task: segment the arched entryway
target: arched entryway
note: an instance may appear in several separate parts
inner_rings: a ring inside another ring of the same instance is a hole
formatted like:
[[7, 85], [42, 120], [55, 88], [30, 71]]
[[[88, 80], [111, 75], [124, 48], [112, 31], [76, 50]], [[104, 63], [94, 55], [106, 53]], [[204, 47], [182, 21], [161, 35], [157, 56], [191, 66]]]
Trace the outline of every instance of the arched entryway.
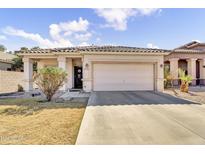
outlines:
[[188, 67], [187, 60], [185, 59], [180, 59], [178, 62], [178, 67], [183, 70], [184, 70], [186, 75], [188, 74]]

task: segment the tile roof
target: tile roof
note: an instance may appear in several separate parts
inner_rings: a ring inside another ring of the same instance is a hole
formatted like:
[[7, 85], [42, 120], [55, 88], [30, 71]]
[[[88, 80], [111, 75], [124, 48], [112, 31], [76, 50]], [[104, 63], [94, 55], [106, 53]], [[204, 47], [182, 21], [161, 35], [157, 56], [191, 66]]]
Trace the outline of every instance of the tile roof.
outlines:
[[128, 52], [147, 53], [157, 53], [172, 52], [169, 50], [160, 49], [144, 48], [133, 47], [121, 46], [86, 46], [82, 47], [76, 47], [60, 48], [48, 49], [44, 49], [30, 50], [18, 52], [21, 54], [42, 53], [42, 54], [47, 53], [75, 53], [92, 52], [117, 52], [119, 53], [124, 52]]
[[191, 47], [199, 44], [200, 43], [196, 41], [192, 41], [188, 43], [187, 43], [176, 48], [174, 49], [189, 49]]
[[205, 51], [201, 50], [185, 49], [176, 49], [171, 52], [173, 53], [187, 53], [200, 54], [204, 54], [205, 52]]
[[198, 41], [194, 41], [190, 42], [181, 46], [178, 47], [173, 50], [178, 49], [192, 49], [197, 46], [205, 46], [205, 43], [201, 43]]

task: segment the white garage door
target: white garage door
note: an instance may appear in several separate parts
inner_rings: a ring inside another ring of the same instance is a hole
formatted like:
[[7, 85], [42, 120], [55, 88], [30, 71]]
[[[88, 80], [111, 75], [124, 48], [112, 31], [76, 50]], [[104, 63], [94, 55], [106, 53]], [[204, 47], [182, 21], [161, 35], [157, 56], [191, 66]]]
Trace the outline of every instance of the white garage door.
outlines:
[[153, 64], [142, 64], [136, 63], [128, 64], [124, 64], [120, 63], [122, 64], [94, 64], [93, 67], [93, 90], [96, 91], [125, 91], [144, 90], [154, 90], [154, 70]]

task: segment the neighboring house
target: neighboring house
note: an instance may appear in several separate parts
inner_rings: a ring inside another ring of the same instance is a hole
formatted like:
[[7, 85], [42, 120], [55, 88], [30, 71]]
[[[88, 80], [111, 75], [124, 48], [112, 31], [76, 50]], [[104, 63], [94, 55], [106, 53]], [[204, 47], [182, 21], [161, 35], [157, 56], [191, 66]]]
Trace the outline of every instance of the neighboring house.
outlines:
[[205, 43], [200, 43], [196, 41], [191, 41], [193, 42], [188, 43], [173, 50], [169, 55], [165, 56], [165, 65], [167, 65], [170, 67], [170, 71], [173, 75], [175, 79], [174, 84], [175, 85], [179, 85], [178, 74], [178, 68], [182, 68], [186, 73], [192, 76], [193, 80], [191, 84], [194, 85], [205, 85]]
[[149, 90], [164, 91], [164, 65], [169, 67], [175, 79], [175, 85], [179, 85], [178, 78], [178, 68], [185, 69], [186, 73], [192, 75], [193, 79], [192, 85], [205, 84], [204, 80], [205, 78], [205, 45], [197, 42], [193, 42], [172, 50], [144, 48], [117, 46], [98, 46], [76, 47], [49, 49], [42, 49], [26, 51], [19, 53], [22, 57], [23, 55], [25, 80], [25, 90], [29, 91], [33, 89], [32, 77], [33, 69], [32, 65], [35, 60], [39, 69], [48, 66], [57, 66], [64, 69], [68, 74], [68, 82], [63, 85], [62, 90], [66, 90], [74, 88], [77, 89], [82, 89], [87, 92], [94, 91], [120, 91], [143, 90]]
[[16, 57], [15, 55], [3, 52], [0, 52], [0, 70], [11, 70], [12, 63], [12, 59]]
[[0, 93], [5, 93], [16, 92], [18, 89], [18, 85], [20, 85], [24, 86], [24, 73], [22, 72], [12, 71], [12, 63], [13, 65], [12, 59], [17, 57], [15, 55], [3, 52], [0, 52]]

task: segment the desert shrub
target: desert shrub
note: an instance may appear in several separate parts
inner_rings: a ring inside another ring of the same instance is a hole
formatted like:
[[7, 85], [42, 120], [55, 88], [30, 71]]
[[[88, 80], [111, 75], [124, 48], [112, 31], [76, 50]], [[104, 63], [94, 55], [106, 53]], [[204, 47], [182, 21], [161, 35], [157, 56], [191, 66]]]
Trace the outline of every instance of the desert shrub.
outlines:
[[23, 87], [19, 84], [16, 86], [18, 87], [17, 90], [19, 92], [23, 92], [24, 91]]
[[67, 74], [63, 69], [56, 67], [47, 67], [40, 69], [35, 73], [33, 78], [34, 80], [34, 81], [41, 91], [45, 94], [48, 101], [52, 101], [51, 100], [53, 96], [59, 88], [63, 85], [66, 80]]

